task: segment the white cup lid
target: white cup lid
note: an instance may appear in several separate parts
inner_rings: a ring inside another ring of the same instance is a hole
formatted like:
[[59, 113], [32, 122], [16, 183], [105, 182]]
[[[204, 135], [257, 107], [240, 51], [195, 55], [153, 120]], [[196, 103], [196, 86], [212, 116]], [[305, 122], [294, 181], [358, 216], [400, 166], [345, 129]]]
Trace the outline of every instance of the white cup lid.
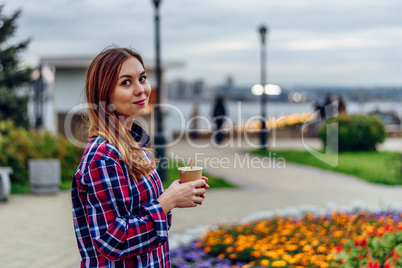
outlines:
[[178, 170], [185, 171], [198, 171], [203, 169], [203, 167], [193, 166], [192, 170], [190, 166], [185, 166], [187, 167], [179, 167]]

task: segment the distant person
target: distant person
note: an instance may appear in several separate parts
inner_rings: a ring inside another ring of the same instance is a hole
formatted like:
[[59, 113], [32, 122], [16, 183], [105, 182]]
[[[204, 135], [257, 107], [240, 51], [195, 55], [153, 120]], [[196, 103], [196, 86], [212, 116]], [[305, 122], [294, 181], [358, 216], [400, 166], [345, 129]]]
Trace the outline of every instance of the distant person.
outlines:
[[338, 99], [338, 113], [339, 115], [344, 114], [346, 114], [346, 105], [342, 96], [339, 96]]
[[145, 115], [151, 92], [151, 88], [141, 55], [128, 48], [110, 48], [101, 52], [91, 63], [87, 72], [85, 89], [87, 102], [89, 106], [89, 134], [90, 140], [72, 180], [72, 193], [73, 222], [81, 259], [81, 267], [134, 267], [138, 268], [153, 267], [163, 268], [170, 267], [168, 236], [168, 230], [171, 224], [171, 209], [176, 208], [195, 207], [202, 204], [205, 192], [210, 187], [206, 184], [207, 178], [181, 184], [177, 179], [164, 191], [160, 178], [155, 168], [156, 162], [152, 152], [145, 147], [151, 138], [134, 120]]
[[325, 119], [325, 108], [322, 102], [318, 99], [314, 101], [313, 105], [313, 109], [315, 114], [318, 113], [317, 116], [317, 118], [311, 123], [310, 124], [309, 129], [310, 137], [317, 137], [317, 134]]
[[213, 118], [216, 124], [216, 130], [215, 141], [217, 144], [221, 144], [223, 140], [223, 135], [221, 129], [224, 123], [226, 114], [226, 110], [225, 108], [223, 96], [218, 96], [216, 99], [215, 104], [213, 110]]
[[323, 109], [324, 109], [324, 115], [323, 119], [325, 120], [330, 118], [334, 116], [334, 109], [333, 104], [334, 100], [332, 94], [330, 93], [328, 93], [326, 97]]
[[320, 116], [321, 121], [322, 120], [325, 120], [325, 107], [321, 100], [316, 100], [313, 105], [314, 111], [318, 111]]
[[190, 119], [192, 120], [190, 136], [192, 138], [197, 139], [199, 136], [198, 128], [199, 128], [198, 124], [199, 110], [199, 106], [198, 102], [197, 102], [193, 104], [192, 118]]

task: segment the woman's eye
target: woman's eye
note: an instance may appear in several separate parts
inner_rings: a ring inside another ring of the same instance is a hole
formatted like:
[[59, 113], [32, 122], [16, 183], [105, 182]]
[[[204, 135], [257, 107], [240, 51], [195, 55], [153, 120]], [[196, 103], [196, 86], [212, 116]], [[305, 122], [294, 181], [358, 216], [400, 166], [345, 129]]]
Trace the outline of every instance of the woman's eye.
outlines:
[[145, 82], [147, 80], [147, 76], [144, 76], [140, 77], [140, 82]]
[[129, 86], [131, 84], [130, 80], [124, 80], [122, 83], [123, 86]]

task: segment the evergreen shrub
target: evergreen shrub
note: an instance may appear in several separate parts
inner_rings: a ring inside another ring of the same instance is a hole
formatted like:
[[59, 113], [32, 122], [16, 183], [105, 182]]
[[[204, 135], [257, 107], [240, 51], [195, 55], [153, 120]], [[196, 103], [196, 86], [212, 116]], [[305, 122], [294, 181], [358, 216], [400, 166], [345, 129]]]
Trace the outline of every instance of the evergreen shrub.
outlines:
[[[339, 138], [337, 143], [339, 152], [348, 151], [376, 151], [376, 146], [384, 141], [387, 134], [384, 126], [380, 119], [375, 116], [353, 115], [341, 115], [341, 116], [332, 118], [328, 120], [319, 131], [318, 136], [326, 147], [328, 142], [330, 150], [334, 150], [335, 141], [330, 139]], [[330, 137], [327, 142], [327, 136]], [[337, 129], [338, 133], [336, 133], [336, 125]]]

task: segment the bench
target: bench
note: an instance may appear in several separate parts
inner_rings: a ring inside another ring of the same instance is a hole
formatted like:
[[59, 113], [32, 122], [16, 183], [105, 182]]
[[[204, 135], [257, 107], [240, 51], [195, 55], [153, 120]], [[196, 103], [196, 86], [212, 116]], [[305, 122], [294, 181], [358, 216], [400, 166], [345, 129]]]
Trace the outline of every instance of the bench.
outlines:
[[0, 201], [7, 199], [8, 195], [9, 195], [11, 190], [10, 175], [11, 174], [13, 173], [13, 169], [10, 167], [0, 167]]

